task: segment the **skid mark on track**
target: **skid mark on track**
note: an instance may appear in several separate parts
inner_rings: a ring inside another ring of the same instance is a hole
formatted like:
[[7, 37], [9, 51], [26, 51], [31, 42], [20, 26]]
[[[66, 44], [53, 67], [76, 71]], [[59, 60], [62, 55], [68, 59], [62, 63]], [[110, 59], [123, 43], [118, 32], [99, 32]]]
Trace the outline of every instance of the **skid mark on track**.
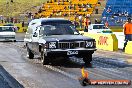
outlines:
[[78, 76], [74, 75], [73, 75], [62, 70], [49, 65], [44, 65], [44, 67], [45, 67], [52, 70], [60, 73], [72, 79], [77, 80]]

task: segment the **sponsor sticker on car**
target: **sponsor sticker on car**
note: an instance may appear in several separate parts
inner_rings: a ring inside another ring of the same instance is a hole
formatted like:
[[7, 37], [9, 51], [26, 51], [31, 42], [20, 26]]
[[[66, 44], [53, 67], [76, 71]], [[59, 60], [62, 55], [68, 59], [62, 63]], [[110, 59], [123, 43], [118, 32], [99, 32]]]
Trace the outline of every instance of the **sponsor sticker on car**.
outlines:
[[71, 51], [67, 51], [67, 55], [73, 55], [78, 54], [78, 51], [73, 51], [69, 50]]

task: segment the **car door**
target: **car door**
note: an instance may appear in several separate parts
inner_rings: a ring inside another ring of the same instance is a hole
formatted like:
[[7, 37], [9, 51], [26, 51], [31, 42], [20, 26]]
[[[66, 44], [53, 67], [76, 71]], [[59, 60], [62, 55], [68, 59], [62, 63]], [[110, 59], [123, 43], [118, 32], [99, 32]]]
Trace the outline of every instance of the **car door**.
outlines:
[[34, 53], [34, 54], [38, 54], [39, 50], [39, 42], [38, 44], [39, 38], [39, 33], [40, 27], [37, 27], [35, 31], [33, 31], [32, 40], [32, 49]]

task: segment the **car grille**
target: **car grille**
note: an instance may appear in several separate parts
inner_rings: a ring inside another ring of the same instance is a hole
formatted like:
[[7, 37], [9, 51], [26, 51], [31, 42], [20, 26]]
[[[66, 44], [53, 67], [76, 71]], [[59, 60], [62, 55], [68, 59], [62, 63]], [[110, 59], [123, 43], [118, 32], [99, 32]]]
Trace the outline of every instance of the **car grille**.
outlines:
[[58, 48], [61, 49], [68, 49], [81, 48], [85, 47], [85, 42], [59, 42], [58, 44]]

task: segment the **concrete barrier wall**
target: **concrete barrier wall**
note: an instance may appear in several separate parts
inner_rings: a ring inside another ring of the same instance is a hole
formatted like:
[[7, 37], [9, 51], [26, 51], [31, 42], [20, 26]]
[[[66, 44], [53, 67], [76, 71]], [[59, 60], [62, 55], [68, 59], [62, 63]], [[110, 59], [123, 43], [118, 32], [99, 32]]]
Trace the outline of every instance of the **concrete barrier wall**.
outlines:
[[115, 35], [116, 34], [107, 34], [103, 33], [105, 34], [99, 33], [92, 33], [84, 32], [80, 31], [81, 34], [88, 37], [94, 38], [96, 41], [96, 45], [97, 49], [107, 50], [112, 51], [117, 51], [118, 49], [118, 41]]
[[130, 54], [132, 54], [132, 41], [128, 41], [127, 45], [125, 49], [125, 53]]
[[113, 34], [115, 34], [118, 40], [118, 49], [123, 49], [124, 45], [125, 40], [124, 42], [125, 38], [125, 36], [123, 32], [113, 32]]

